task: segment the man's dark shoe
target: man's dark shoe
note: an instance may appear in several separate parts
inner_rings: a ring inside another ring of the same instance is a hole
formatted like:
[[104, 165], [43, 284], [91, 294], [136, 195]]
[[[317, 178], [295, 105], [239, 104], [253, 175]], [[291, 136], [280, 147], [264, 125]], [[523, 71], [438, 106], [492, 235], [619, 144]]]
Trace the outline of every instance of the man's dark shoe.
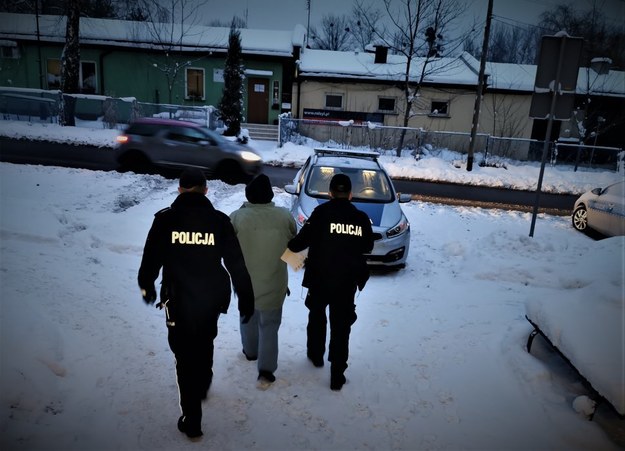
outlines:
[[260, 370], [259, 373], [258, 380], [264, 380], [270, 383], [274, 383], [276, 379], [272, 372]]
[[242, 352], [245, 356], [248, 361], [255, 361], [257, 360], [257, 356], [248, 356], [248, 354], [244, 351], [246, 350], [242, 350]]
[[308, 358], [312, 363], [315, 367], [319, 368], [324, 366], [324, 362], [323, 357], [319, 358], [315, 357], [310, 354], [307, 355]]
[[197, 439], [203, 435], [203, 434], [199, 426], [194, 427], [187, 423], [185, 416], [181, 416], [178, 421], [177, 425], [180, 432], [182, 432], [186, 434], [188, 438], [193, 439]]
[[331, 382], [330, 386], [331, 390], [335, 391], [339, 391], [346, 382], [346, 380], [345, 376], [341, 374], [342, 375], [336, 375], [331, 377]]

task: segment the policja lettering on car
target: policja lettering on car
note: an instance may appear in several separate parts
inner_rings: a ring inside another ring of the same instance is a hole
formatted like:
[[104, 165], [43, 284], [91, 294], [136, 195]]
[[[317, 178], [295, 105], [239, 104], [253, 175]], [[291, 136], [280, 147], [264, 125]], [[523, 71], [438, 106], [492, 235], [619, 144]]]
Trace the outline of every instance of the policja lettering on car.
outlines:
[[330, 233], [351, 235], [362, 236], [362, 230], [361, 226], [351, 224], [331, 223], [330, 226]]
[[214, 233], [188, 232], [184, 232], [171, 231], [171, 243], [174, 244], [206, 245], [214, 246], [215, 244]]

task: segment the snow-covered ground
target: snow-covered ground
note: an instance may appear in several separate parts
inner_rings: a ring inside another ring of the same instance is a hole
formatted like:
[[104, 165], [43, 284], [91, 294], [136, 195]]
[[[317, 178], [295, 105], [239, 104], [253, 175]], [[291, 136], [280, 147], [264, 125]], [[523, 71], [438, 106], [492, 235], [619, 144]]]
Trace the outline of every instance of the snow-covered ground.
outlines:
[[[305, 357], [306, 311], [300, 273], [290, 272], [291, 293], [285, 304], [276, 383], [265, 391], [256, 389], [256, 366], [242, 357], [236, 308], [221, 317], [215, 352], [215, 379], [204, 409], [202, 444], [190, 443], [175, 427], [179, 414], [173, 357], [168, 348], [163, 312], [144, 305], [135, 282], [143, 246], [154, 213], [175, 199], [177, 182], [156, 176], [0, 163], [0, 449], [106, 449], [322, 449], [527, 450], [618, 449], [625, 446], [625, 425], [607, 405], [600, 405], [592, 422], [585, 417], [588, 392], [564, 362], [537, 337], [530, 355], [524, 348], [532, 326], [525, 320], [526, 304], [539, 300], [560, 305], [563, 322], [583, 303], [591, 306], [596, 299], [622, 307], [625, 237], [596, 241], [573, 230], [568, 217], [538, 215], [534, 237], [528, 237], [531, 213], [446, 206], [414, 201], [403, 206], [412, 228], [411, 249], [406, 269], [391, 274], [375, 274], [357, 300], [358, 320], [353, 328], [347, 383], [339, 393], [329, 390], [329, 367], [314, 368]], [[556, 186], [602, 186], [623, 175], [588, 171], [560, 177], [560, 169], [548, 167], [546, 177]], [[243, 186], [209, 181], [209, 197], [218, 208], [229, 214], [245, 200]], [[253, 142], [266, 158], [288, 163], [303, 159], [311, 149], [287, 146], [280, 149]], [[576, 339], [593, 340], [592, 332], [603, 327], [591, 313], [574, 333]], [[430, 174], [452, 172], [440, 158], [429, 168], [422, 159], [414, 168]], [[510, 186], [521, 183], [509, 166], [498, 175]], [[276, 187], [275, 203], [288, 207], [292, 197]], [[623, 358], [622, 341], [609, 350]], [[577, 177], [587, 173], [589, 180], [578, 184]], [[475, 174], [489, 171], [478, 167]]]
[[[506, 167], [481, 167], [477, 164], [481, 159], [481, 155], [477, 153], [472, 171], [466, 171], [466, 156], [448, 149], [426, 149], [426, 153], [417, 161], [408, 151], [401, 157], [383, 155], [380, 160], [392, 177], [453, 182], [456, 183], [535, 191], [539, 176], [540, 164], [535, 162], [520, 162], [512, 160], [500, 161]], [[94, 122], [84, 122], [75, 127], [62, 127], [56, 124], [36, 123], [20, 121], [0, 121], [0, 136], [15, 138], [23, 138], [97, 146], [106, 149], [114, 146], [118, 130], [104, 129], [102, 125]], [[543, 192], [580, 194], [593, 188], [606, 186], [623, 178], [623, 172], [610, 171], [593, 169], [582, 166], [575, 172], [571, 165], [546, 165], [541, 189]], [[320, 143], [313, 143], [309, 146], [296, 145], [289, 142], [279, 149], [275, 142], [251, 140], [249, 145], [259, 151], [266, 163], [278, 165], [301, 166], [312, 151], [311, 147]]]

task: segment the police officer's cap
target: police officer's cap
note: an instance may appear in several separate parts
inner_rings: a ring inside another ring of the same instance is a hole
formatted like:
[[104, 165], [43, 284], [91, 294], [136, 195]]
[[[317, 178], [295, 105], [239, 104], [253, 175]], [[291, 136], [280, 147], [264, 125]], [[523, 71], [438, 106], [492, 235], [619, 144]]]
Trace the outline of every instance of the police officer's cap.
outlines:
[[206, 178], [204, 174], [201, 170], [194, 168], [190, 168], [184, 170], [181, 175], [179, 184], [181, 188], [190, 189], [197, 186], [206, 187]]
[[329, 186], [331, 192], [340, 193], [350, 193], [352, 188], [351, 180], [348, 176], [342, 173], [338, 173], [331, 178], [330, 184], [330, 188]]

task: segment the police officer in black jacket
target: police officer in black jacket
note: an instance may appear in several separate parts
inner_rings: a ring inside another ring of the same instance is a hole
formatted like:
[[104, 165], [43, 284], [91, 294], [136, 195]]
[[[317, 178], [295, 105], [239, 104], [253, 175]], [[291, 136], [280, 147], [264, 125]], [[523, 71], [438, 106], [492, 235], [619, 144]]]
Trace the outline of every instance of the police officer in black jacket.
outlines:
[[254, 298], [252, 285], [235, 232], [228, 216], [215, 209], [207, 196], [206, 178], [200, 170], [192, 169], [182, 172], [178, 189], [180, 193], [171, 206], [156, 213], [146, 241], [142, 260], [138, 275], [138, 283], [146, 304], [153, 304], [156, 299], [155, 281], [163, 267], [159, 307], [165, 309], [169, 346], [174, 354], [182, 415], [178, 421], [178, 428], [190, 438], [198, 438], [202, 435], [201, 426], [202, 411], [201, 402], [205, 399], [212, 380], [213, 353], [219, 314], [227, 312], [231, 296], [231, 280], [238, 298], [238, 309], [245, 323], [254, 313]]
[[297, 235], [288, 244], [288, 248], [295, 253], [308, 248], [308, 253], [302, 285], [309, 289], [305, 303], [309, 311], [307, 330], [307, 356], [317, 368], [323, 366], [325, 349], [327, 319], [325, 307], [329, 306], [330, 336], [328, 361], [331, 362], [331, 390], [340, 390], [345, 382], [344, 372], [347, 367], [349, 337], [352, 325], [356, 320], [354, 297], [356, 289], [362, 290], [369, 277], [369, 273], [364, 254], [370, 252], [373, 247], [373, 239], [371, 222], [367, 214], [357, 209], [351, 202], [351, 181], [347, 175], [340, 173], [333, 176], [330, 183], [330, 201], [316, 207], [308, 220]]

